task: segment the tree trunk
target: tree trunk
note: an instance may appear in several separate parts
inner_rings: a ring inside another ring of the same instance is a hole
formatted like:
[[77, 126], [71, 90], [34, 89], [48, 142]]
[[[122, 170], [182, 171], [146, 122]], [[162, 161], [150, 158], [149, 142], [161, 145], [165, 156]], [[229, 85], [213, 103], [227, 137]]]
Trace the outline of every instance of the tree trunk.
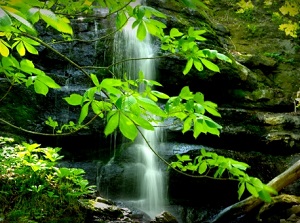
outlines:
[[[231, 222], [229, 220], [235, 219], [241, 216], [246, 214], [264, 202], [261, 199], [251, 196], [247, 198], [230, 206], [226, 208], [222, 211], [213, 219], [211, 223], [227, 222]], [[270, 186], [274, 188], [278, 192], [285, 187], [289, 185], [295, 181], [300, 178], [300, 160], [298, 160], [298, 161], [285, 171], [279, 175], [277, 176], [268, 183], [268, 186]]]

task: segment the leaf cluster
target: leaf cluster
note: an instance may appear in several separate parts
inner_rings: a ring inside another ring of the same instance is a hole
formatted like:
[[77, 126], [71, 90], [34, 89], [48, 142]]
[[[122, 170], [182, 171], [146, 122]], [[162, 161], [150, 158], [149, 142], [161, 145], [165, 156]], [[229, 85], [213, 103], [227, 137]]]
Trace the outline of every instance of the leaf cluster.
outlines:
[[240, 199], [244, 193], [246, 189], [252, 196], [257, 197], [261, 199], [266, 202], [271, 202], [271, 195], [277, 194], [277, 191], [271, 187], [261, 182], [261, 180], [255, 177], [250, 176], [245, 172], [250, 166], [243, 162], [237, 161], [233, 159], [224, 157], [212, 152], [208, 152], [204, 149], [201, 149], [201, 155], [197, 156], [193, 159], [188, 155], [181, 155], [177, 154], [177, 161], [171, 163], [170, 166], [172, 168], [177, 168], [184, 172], [189, 171], [193, 173], [208, 177], [213, 177], [214, 179], [218, 179], [223, 178], [226, 172], [225, 179], [231, 180], [235, 180], [239, 182], [238, 187], [238, 199]]
[[[58, 153], [61, 148], [41, 148], [39, 144], [31, 144], [25, 143], [21, 144], [15, 144], [11, 138], [0, 137], [0, 158], [1, 162], [0, 169], [0, 197], [2, 202], [1, 213], [8, 217], [13, 214], [16, 210], [23, 210], [23, 219], [26, 215], [26, 220], [36, 220], [39, 222], [48, 222], [47, 219], [55, 218], [59, 219], [61, 213], [56, 208], [63, 210], [69, 209], [68, 213], [78, 207], [77, 201], [79, 197], [94, 193], [93, 186], [89, 185], [88, 181], [84, 177], [84, 169], [57, 167], [57, 162], [63, 158]], [[43, 211], [43, 214], [36, 215], [37, 210]], [[21, 222], [19, 218], [14, 220]], [[45, 205], [40, 203], [45, 201]]]

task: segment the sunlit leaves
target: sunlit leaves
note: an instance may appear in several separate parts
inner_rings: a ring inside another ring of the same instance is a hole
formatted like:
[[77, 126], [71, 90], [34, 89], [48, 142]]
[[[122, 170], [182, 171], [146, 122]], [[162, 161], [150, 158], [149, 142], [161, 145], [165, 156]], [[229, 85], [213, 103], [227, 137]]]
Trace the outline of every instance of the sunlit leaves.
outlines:
[[0, 40], [0, 54], [4, 57], [8, 57], [10, 52], [9, 50], [10, 46], [7, 42], [1, 39]]
[[253, 5], [251, 0], [248, 1], [242, 0], [240, 2], [236, 3], [240, 8], [237, 12], [238, 13], [243, 13], [247, 11], [252, 10], [254, 7], [254, 5]]
[[72, 94], [68, 97], [63, 98], [67, 101], [68, 104], [75, 106], [80, 105], [82, 104], [83, 96], [78, 94], [74, 94], [76, 93]]
[[284, 31], [287, 36], [291, 36], [295, 38], [297, 37], [297, 31], [299, 27], [299, 25], [295, 22], [296, 23], [292, 23], [291, 19], [289, 22], [290, 23], [285, 24], [281, 24], [279, 27], [279, 31], [280, 30]]
[[104, 134], [107, 136], [114, 132], [117, 128], [119, 124], [119, 112], [115, 111], [113, 111], [109, 113], [107, 117], [107, 122], [106, 126], [104, 130]]
[[12, 48], [16, 47], [17, 51], [18, 52], [20, 56], [24, 56], [26, 52], [26, 49], [29, 53], [38, 55], [38, 52], [34, 46], [36, 46], [40, 45], [39, 43], [29, 38], [25, 37], [18, 37], [14, 39], [15, 42], [13, 43]]
[[116, 21], [116, 25], [117, 29], [121, 29], [127, 22], [127, 17], [124, 11], [119, 12], [117, 14]]
[[137, 33], [137, 38], [141, 41], [146, 38], [146, 36], [147, 32], [146, 27], [144, 23], [145, 22], [140, 22], [138, 26]]
[[298, 5], [294, 2], [285, 1], [285, 3], [281, 8], [280, 6], [279, 10], [283, 15], [287, 15], [289, 14], [291, 16], [297, 16], [295, 15], [299, 14], [299, 10]]
[[55, 29], [63, 33], [67, 33], [72, 35], [73, 33], [72, 27], [69, 25], [69, 21], [64, 17], [60, 17], [51, 11], [47, 9], [31, 8], [30, 11], [31, 14], [34, 15], [37, 13], [47, 24], [51, 26]]
[[184, 34], [176, 28], [172, 28], [169, 35], [164, 35], [161, 39], [162, 44], [161, 47], [162, 50], [170, 51], [172, 53], [176, 53], [178, 54], [187, 60], [185, 67], [183, 70], [183, 74], [185, 75], [190, 72], [193, 66], [200, 72], [203, 71], [204, 67], [212, 71], [216, 72], [220, 72], [219, 67], [214, 63], [209, 60], [219, 59], [220, 60], [231, 63], [231, 59], [223, 54], [219, 53], [215, 50], [204, 49], [202, 50], [198, 47], [197, 41], [204, 41], [207, 39], [202, 36], [207, 31], [203, 29], [201, 30], [196, 30], [192, 27], [190, 27], [187, 34]]
[[214, 103], [209, 101], [205, 101], [202, 93], [198, 92], [195, 94], [190, 91], [189, 87], [185, 86], [182, 89], [178, 97], [171, 97], [168, 101], [166, 105], [166, 110], [169, 116], [175, 117], [183, 121], [183, 127], [182, 132], [184, 133], [192, 129], [193, 129], [193, 135], [196, 139], [201, 133], [207, 134], [206, 133], [214, 134], [219, 136], [220, 132], [219, 130], [222, 129], [222, 126], [213, 121], [213, 120], [205, 115], [205, 111], [212, 115], [220, 117], [221, 116], [217, 110], [217, 105]]
[[122, 134], [127, 138], [131, 140], [133, 140], [137, 137], [138, 131], [136, 126], [132, 120], [127, 117], [127, 116], [122, 113], [120, 113], [119, 126], [119, 128]]

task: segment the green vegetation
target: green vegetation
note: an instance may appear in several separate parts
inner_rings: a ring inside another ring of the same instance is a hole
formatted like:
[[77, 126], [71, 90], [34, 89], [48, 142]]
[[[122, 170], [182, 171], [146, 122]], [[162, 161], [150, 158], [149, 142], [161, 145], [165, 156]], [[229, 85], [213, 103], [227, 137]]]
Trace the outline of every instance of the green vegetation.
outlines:
[[57, 168], [57, 161], [63, 158], [58, 153], [60, 148], [41, 148], [39, 144], [14, 144], [13, 138], [0, 137], [0, 187], [1, 213], [0, 218], [4, 219], [9, 222], [33, 222], [75, 222], [84, 222], [84, 212], [80, 207], [78, 202], [78, 198], [86, 195], [94, 193], [93, 186], [89, 185], [87, 180], [83, 179], [84, 170], [73, 168]]
[[262, 183], [260, 179], [250, 176], [245, 172], [249, 166], [248, 164], [224, 157], [212, 152], [208, 152], [204, 149], [201, 149], [201, 155], [198, 156], [192, 159], [189, 155], [177, 155], [178, 161], [172, 162], [170, 166], [173, 168], [177, 168], [185, 172], [198, 173], [206, 177], [210, 177], [214, 179], [219, 179], [226, 175], [225, 178], [238, 181], [238, 198], [240, 199], [244, 193], [246, 188], [249, 193], [255, 197], [259, 197], [266, 202], [271, 202], [271, 194], [277, 194], [277, 191], [270, 187]]
[[283, 53], [270, 53], [266, 52], [264, 55], [268, 57], [272, 58], [279, 62], [288, 63], [294, 63], [294, 59], [292, 58], [293, 59], [288, 59], [283, 55], [281, 54]]
[[[43, 25], [44, 29], [51, 27], [61, 34], [67, 42], [74, 41], [72, 28], [69, 20], [84, 16], [96, 17], [92, 12], [94, 8], [106, 8], [110, 11], [105, 18], [115, 16], [115, 24], [114, 31], [99, 39], [109, 38], [124, 27], [130, 18], [135, 19], [131, 28], [137, 28], [137, 39], [142, 42], [148, 33], [161, 41], [161, 50], [178, 56], [186, 60], [186, 65], [182, 72], [185, 76], [194, 66], [200, 73], [204, 68], [219, 73], [219, 67], [212, 61], [219, 60], [230, 63], [229, 57], [214, 50], [200, 48], [202, 42], [206, 40], [203, 36], [205, 29], [188, 28], [187, 34], [173, 27], [168, 33], [164, 32], [166, 25], [159, 20], [166, 18], [164, 14], [151, 7], [139, 5], [133, 7], [126, 0], [110, 1], [94, 0], [87, 1], [55, 0], [43, 1], [33, 0], [15, 1], [5, 0], [0, 2], [0, 75], [10, 83], [12, 87], [18, 85], [23, 85], [34, 90], [37, 94], [47, 95], [50, 90], [60, 89], [59, 85], [30, 59], [30, 55], [39, 55], [38, 46], [44, 46], [68, 62], [90, 78], [92, 86], [82, 94], [72, 94], [64, 98], [65, 102], [72, 106], [81, 106], [81, 111], [77, 123], [71, 122], [60, 125], [51, 116], [44, 122], [53, 129], [53, 134], [70, 134], [88, 126], [96, 118], [103, 119], [107, 122], [103, 133], [107, 136], [117, 131], [133, 142], [142, 128], [152, 130], [164, 120], [168, 118], [175, 118], [181, 121], [184, 126], [182, 132], [193, 131], [196, 139], [201, 133], [219, 135], [222, 127], [211, 119], [210, 116], [221, 116], [215, 103], [204, 100], [204, 95], [200, 92], [192, 93], [188, 86], [183, 87], [178, 96], [170, 96], [154, 88], [162, 85], [154, 80], [147, 80], [142, 72], [128, 76], [139, 76], [134, 80], [129, 80], [125, 74], [119, 79], [113, 72], [113, 66], [126, 61], [119, 61], [106, 67], [95, 67], [100, 70], [104, 70], [111, 74], [110, 78], [101, 79], [96, 74], [88, 73], [86, 69], [77, 64], [66, 56], [55, 50], [52, 46], [57, 40], [46, 43], [39, 36], [36, 25]], [[1, 213], [12, 222], [54, 222], [60, 218], [62, 223], [65, 217], [73, 214], [82, 219], [77, 200], [82, 196], [93, 192], [87, 181], [82, 178], [83, 170], [79, 169], [58, 168], [54, 165], [61, 157], [56, 153], [60, 150], [56, 148], [40, 148], [38, 144], [12, 145], [9, 139], [1, 138], [1, 183], [0, 194], [2, 202]], [[199, 169], [198, 174], [204, 174], [207, 168], [217, 168], [215, 178], [221, 177], [224, 169], [228, 169], [231, 174], [236, 176], [240, 183], [238, 194], [240, 198], [246, 187], [251, 194], [270, 202], [270, 193], [276, 193], [255, 178], [248, 177], [242, 170], [246, 169], [247, 165], [228, 159], [224, 159], [212, 154], [203, 152], [202, 158], [197, 158], [194, 164], [193, 170]], [[205, 7], [198, 0], [182, 0], [188, 7]], [[189, 161], [178, 156], [179, 160], [174, 167], [179, 167], [184, 172], [183, 161]], [[165, 102], [166, 106], [163, 110], [157, 103], [159, 101]], [[87, 120], [89, 112], [95, 115], [92, 119]], [[2, 116], [0, 121], [7, 123]], [[106, 95], [102, 99], [97, 95]], [[6, 93], [1, 99], [5, 99]], [[140, 91], [142, 85], [144, 90]]]
[[[277, 25], [279, 30], [285, 32], [286, 36], [290, 36], [294, 38], [297, 38], [299, 30], [299, 18], [300, 4], [298, 0], [287, 0], [283, 2], [280, 2], [276, 0], [269, 0], [255, 1], [247, 0], [249, 1], [242, 0], [236, 1], [236, 5], [238, 8], [236, 12], [240, 14], [245, 20], [250, 21], [254, 19], [253, 12], [259, 7], [263, 7], [270, 10], [272, 13], [272, 21]], [[260, 6], [257, 5], [260, 4]]]

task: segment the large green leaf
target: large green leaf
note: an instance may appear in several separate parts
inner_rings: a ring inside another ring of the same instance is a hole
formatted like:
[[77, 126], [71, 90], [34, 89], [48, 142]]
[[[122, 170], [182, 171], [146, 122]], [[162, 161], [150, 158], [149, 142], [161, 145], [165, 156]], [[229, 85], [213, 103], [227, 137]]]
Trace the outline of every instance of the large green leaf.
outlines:
[[116, 27], [117, 29], [121, 29], [126, 23], [127, 21], [127, 17], [125, 13], [123, 12], [125, 11], [122, 11], [117, 13], [116, 22]]
[[151, 93], [157, 97], [163, 99], [169, 99], [169, 96], [167, 94], [154, 90], [152, 90]]
[[20, 42], [16, 45], [17, 52], [18, 52], [20, 56], [24, 56], [26, 52], [26, 51], [25, 47], [22, 41], [18, 41]]
[[38, 75], [37, 77], [37, 81], [38, 80], [42, 82], [46, 85], [51, 88], [56, 89], [60, 88], [60, 87], [51, 77], [44, 75]]
[[259, 197], [259, 196], [258, 192], [254, 186], [247, 182], [246, 185], [246, 187], [250, 194], [254, 196], [255, 197]]
[[89, 107], [89, 106], [91, 102], [86, 102], [88, 103], [85, 103], [82, 107], [80, 115], [78, 122], [80, 124], [82, 123], [87, 116], [88, 115]]
[[193, 93], [190, 91], [189, 86], [184, 86], [181, 90], [180, 95], [179, 93], [179, 97], [183, 99], [188, 100], [193, 98]]
[[[13, 17], [26, 27], [28, 31], [34, 34], [36, 34], [36, 31], [32, 24], [27, 20], [25, 18], [27, 17], [24, 15], [19, 11], [14, 8], [9, 7], [5, 6], [3, 6], [4, 11], [5, 10]], [[1, 11], [0, 13], [1, 15]]]
[[189, 58], [185, 67], [183, 71], [183, 74], [186, 75], [191, 69], [193, 65], [193, 60], [194, 62], [193, 58]]
[[137, 33], [137, 38], [141, 41], [145, 39], [147, 34], [146, 26], [145, 25], [143, 21], [141, 21], [138, 26]]
[[182, 36], [184, 34], [181, 32], [176, 28], [172, 28], [170, 31], [170, 36], [171, 38], [178, 37]]
[[145, 110], [150, 112], [155, 115], [162, 117], [167, 117], [166, 113], [154, 102], [151, 100], [150, 99], [139, 96], [140, 97], [137, 97], [138, 104], [145, 109]]
[[122, 112], [120, 115], [119, 126], [119, 128], [122, 134], [127, 138], [133, 141], [137, 136], [138, 135], [138, 131], [136, 126], [131, 119], [130, 119], [125, 115]]
[[218, 66], [210, 61], [203, 58], [200, 58], [201, 62], [209, 69], [215, 72], [220, 72], [220, 70]]
[[142, 117], [141, 116], [137, 116], [131, 113], [128, 113], [127, 116], [135, 123], [145, 129], [150, 130], [154, 130], [154, 128], [152, 124], [148, 121]]
[[26, 42], [23, 42], [24, 45], [27, 51], [32, 54], [38, 55], [38, 53], [37, 49], [30, 44]]
[[4, 57], [8, 57], [10, 52], [7, 46], [7, 44], [4, 40], [0, 39], [0, 54]]
[[46, 85], [42, 82], [38, 80], [37, 79], [34, 83], [34, 89], [36, 93], [41, 94], [46, 96], [46, 94], [47, 94], [49, 90], [47, 86], [48, 85]]
[[102, 80], [100, 86], [101, 84], [101, 87], [105, 88], [115, 86], [113, 87], [120, 86], [122, 85], [122, 81], [120, 79], [106, 78]]
[[190, 116], [184, 120], [183, 129], [182, 128], [182, 133], [184, 133], [191, 129], [192, 124], [193, 120], [192, 116]]
[[61, 18], [59, 18], [56, 14], [51, 11], [47, 9], [40, 9], [39, 12], [40, 16], [46, 23], [54, 28], [59, 31], [64, 33], [73, 34], [72, 27]]
[[201, 62], [199, 61], [201, 60], [195, 59], [194, 60], [194, 64], [195, 68], [199, 71], [203, 71], [203, 66]]
[[115, 111], [111, 112], [108, 116], [108, 121], [106, 125], [104, 130], [104, 134], [107, 136], [115, 131], [119, 124], [119, 113], [118, 111]]
[[65, 97], [64, 100], [66, 100], [68, 104], [69, 104], [74, 106], [81, 105], [83, 98], [83, 96], [78, 94], [73, 93], [73, 95], [72, 93], [69, 97]]
[[12, 22], [8, 14], [0, 7], [0, 27], [4, 27], [11, 26], [12, 24]]
[[245, 183], [241, 183], [240, 185], [239, 183], [238, 194], [238, 198], [240, 201], [240, 199], [243, 194], [245, 190]]

